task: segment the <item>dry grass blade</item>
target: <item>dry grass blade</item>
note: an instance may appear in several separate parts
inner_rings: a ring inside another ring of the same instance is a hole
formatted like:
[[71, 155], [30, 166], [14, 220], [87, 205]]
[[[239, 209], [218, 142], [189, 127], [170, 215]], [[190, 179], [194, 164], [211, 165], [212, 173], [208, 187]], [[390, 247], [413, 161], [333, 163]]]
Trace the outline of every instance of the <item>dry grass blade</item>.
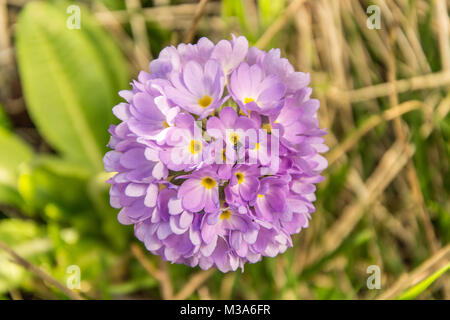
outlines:
[[187, 298], [199, 288], [215, 271], [214, 269], [210, 269], [205, 271], [201, 271], [197, 273], [192, 276], [191, 277], [182, 289], [174, 296], [174, 300], [183, 300]]
[[200, 0], [199, 4], [198, 4], [192, 25], [187, 34], [184, 42], [186, 43], [190, 43], [194, 38], [199, 22], [205, 11], [208, 0]]
[[71, 290], [62, 284], [57, 280], [42, 270], [19, 255], [12, 249], [4, 243], [0, 241], [0, 248], [7, 252], [13, 258], [13, 262], [21, 266], [35, 274], [38, 277], [45, 282], [53, 286], [59, 290], [68, 297], [73, 300], [84, 300], [84, 298], [76, 292]]
[[438, 27], [437, 29], [438, 31], [440, 50], [441, 61], [443, 69], [448, 70], [450, 69], [450, 26], [448, 13], [447, 4], [446, 0], [436, 0], [435, 2]]
[[442, 71], [434, 73], [415, 77], [407, 79], [397, 80], [393, 83], [388, 82], [344, 92], [340, 92], [337, 88], [330, 88], [329, 97], [333, 99], [347, 99], [351, 102], [358, 102], [388, 96], [394, 86], [398, 94], [399, 93], [410, 91], [427, 89], [450, 85], [450, 71]]
[[362, 217], [366, 208], [373, 203], [403, 168], [408, 160], [404, 151], [406, 145], [396, 142], [383, 156], [378, 166], [372, 174], [367, 180], [365, 185], [367, 191], [360, 195], [358, 199], [352, 204], [344, 208], [342, 216], [328, 229], [322, 237], [323, 241], [319, 247], [313, 247], [305, 265], [310, 265], [315, 262], [328, 255], [338, 248], [355, 227]]
[[392, 299], [396, 297], [401, 293], [408, 288], [417, 284], [429, 276], [435, 271], [450, 261], [450, 244], [441, 249], [417, 268], [413, 271], [400, 277], [395, 284], [378, 297], [381, 300]]
[[[424, 226], [425, 232], [429, 246], [432, 252], [436, 252], [438, 248], [436, 237], [434, 233], [433, 226], [427, 213], [425, 207], [423, 195], [419, 183], [417, 172], [413, 163], [410, 160], [407, 165], [407, 176], [412, 192], [414, 198], [417, 205], [421, 220]], [[388, 77], [391, 84], [390, 89], [389, 100], [392, 107], [398, 105], [398, 95], [396, 90], [395, 81], [396, 73], [395, 58], [393, 49], [395, 42], [396, 29], [395, 28], [391, 30], [391, 49], [388, 61], [387, 62]], [[409, 157], [411, 151], [407, 145], [408, 133], [405, 126], [399, 117], [394, 118], [394, 129], [396, 137], [403, 143], [406, 145], [405, 151]]]
[[272, 24], [264, 33], [256, 43], [255, 46], [261, 49], [264, 49], [268, 45], [271, 40], [287, 23], [296, 13], [300, 7], [306, 0], [293, 0], [289, 6], [285, 9], [282, 15], [275, 20]]
[[172, 299], [173, 293], [171, 283], [168, 279], [167, 272], [162, 271], [158, 269], [149, 261], [140, 247], [140, 246], [135, 243], [131, 244], [131, 250], [133, 254], [145, 270], [154, 278], [160, 283], [161, 290], [161, 294], [164, 299]]
[[411, 111], [421, 108], [423, 102], [417, 101], [408, 101], [401, 104], [394, 108], [387, 110], [383, 114], [379, 115], [375, 115], [369, 118], [364, 124], [359, 127], [350, 135], [337, 146], [330, 151], [327, 156], [328, 161], [330, 166], [332, 164], [358, 143], [362, 137], [368, 133], [374, 128], [378, 125], [386, 121], [389, 121], [401, 116], [402, 115]]
[[140, 53], [135, 50], [135, 45], [133, 39], [126, 33], [117, 17], [113, 12], [109, 11], [107, 7], [103, 4], [99, 2], [95, 2], [94, 6], [96, 10], [96, 17], [105, 27], [110, 33], [116, 37], [121, 44], [122, 49], [126, 55], [128, 59], [132, 64], [135, 70], [140, 70], [141, 66]]
[[6, 50], [11, 47], [10, 46], [10, 41], [8, 27], [8, 16], [7, 5], [6, 0], [0, 0], [0, 51]]
[[145, 70], [147, 68], [149, 60], [151, 60], [152, 56], [150, 50], [150, 44], [147, 35], [146, 23], [141, 11], [142, 11], [141, 5], [139, 0], [126, 0], [127, 11], [134, 12], [131, 14], [130, 23], [132, 32], [135, 42], [135, 46], [136, 56], [138, 60], [140, 67]]

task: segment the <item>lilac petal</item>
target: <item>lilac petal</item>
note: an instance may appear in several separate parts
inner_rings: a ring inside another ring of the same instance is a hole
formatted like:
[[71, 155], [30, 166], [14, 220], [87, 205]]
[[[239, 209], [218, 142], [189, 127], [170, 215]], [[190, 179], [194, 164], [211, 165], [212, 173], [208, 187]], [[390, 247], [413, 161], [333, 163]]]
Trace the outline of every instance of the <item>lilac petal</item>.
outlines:
[[113, 108], [113, 114], [119, 119], [123, 121], [127, 121], [130, 117], [131, 115], [129, 109], [129, 105], [125, 103], [120, 103], [114, 107]]
[[170, 227], [172, 231], [172, 232], [179, 235], [184, 233], [185, 231], [186, 233], [186, 228], [185, 228], [178, 226], [177, 219], [178, 221], [178, 217], [172, 216], [171, 215], [169, 222]]
[[201, 242], [201, 237], [200, 233], [195, 231], [191, 228], [189, 230], [189, 238], [194, 245], [199, 245]]
[[167, 176], [168, 172], [166, 167], [162, 162], [157, 162], [153, 168], [152, 173], [152, 175], [153, 177], [159, 180], [166, 176]]
[[249, 201], [254, 199], [256, 195], [256, 192], [259, 188], [259, 181], [257, 178], [253, 177], [246, 177], [244, 182], [240, 187], [240, 193], [244, 200]]
[[143, 184], [133, 183], [129, 183], [125, 190], [125, 194], [130, 197], [139, 197], [143, 196], [146, 192], [147, 188], [147, 185]]
[[203, 77], [203, 72], [202, 68], [198, 62], [194, 61], [189, 61], [185, 66], [183, 72], [183, 77], [184, 83], [191, 93], [200, 98], [205, 95], [206, 91], [201, 80]]
[[150, 184], [147, 189], [145, 198], [144, 202], [145, 206], [150, 207], [155, 207], [156, 205], [158, 194], [158, 186], [154, 184]]
[[185, 228], [189, 227], [191, 224], [193, 220], [193, 214], [186, 211], [184, 211], [181, 215], [179, 219], [179, 223], [180, 227]]
[[225, 126], [223, 127], [228, 128], [233, 128], [237, 119], [238, 116], [236, 112], [233, 108], [229, 107], [224, 107], [220, 112], [220, 119]]
[[177, 215], [183, 212], [182, 204], [180, 199], [170, 199], [168, 202], [169, 214], [173, 215]]
[[162, 246], [163, 245], [161, 241], [155, 237], [151, 235], [149, 235], [145, 237], [145, 241], [144, 241], [146, 248], [150, 251], [154, 251], [160, 249]]
[[115, 151], [110, 151], [106, 153], [103, 159], [104, 166], [106, 171], [109, 172], [113, 172], [118, 171], [117, 164], [118, 164], [120, 160], [121, 154]]
[[214, 240], [215, 237], [217, 237], [215, 225], [210, 225], [206, 223], [204, 223], [202, 228], [201, 235], [204, 242], [208, 244], [209, 243]]
[[198, 212], [204, 207], [205, 203], [205, 189], [201, 185], [199, 180], [195, 179], [187, 179], [181, 186], [177, 195], [182, 198], [182, 202], [183, 208], [192, 212]]
[[158, 239], [163, 240], [169, 236], [172, 232], [171, 228], [169, 223], [161, 223], [157, 231], [157, 235]]
[[130, 169], [137, 168], [141, 166], [145, 166], [148, 162], [145, 157], [144, 154], [144, 149], [142, 148], [135, 148], [127, 151], [123, 154], [122, 155], [120, 159], [120, 164], [126, 168]]
[[205, 257], [209, 257], [213, 252], [215, 250], [218, 238], [217, 235], [213, 235], [209, 243], [207, 241], [207, 245], [206, 245], [201, 248], [201, 252]]
[[129, 225], [133, 224], [133, 221], [127, 216], [126, 211], [127, 210], [123, 209], [119, 211], [118, 216], [118, 220], [121, 224], [125, 225]]

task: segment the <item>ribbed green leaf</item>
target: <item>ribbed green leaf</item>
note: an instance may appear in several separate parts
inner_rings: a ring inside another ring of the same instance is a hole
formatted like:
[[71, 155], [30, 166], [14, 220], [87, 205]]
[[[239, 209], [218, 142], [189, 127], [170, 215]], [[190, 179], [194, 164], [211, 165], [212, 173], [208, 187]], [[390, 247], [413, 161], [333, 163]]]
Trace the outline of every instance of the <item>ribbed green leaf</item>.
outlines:
[[113, 120], [111, 109], [119, 100], [117, 92], [126, 87], [127, 79], [126, 65], [121, 53], [106, 33], [96, 25], [85, 8], [81, 9], [81, 29], [67, 29], [66, 22], [70, 15], [66, 13], [67, 6], [56, 6], [43, 2], [31, 2], [21, 12], [18, 23], [16, 37], [16, 44], [19, 67], [24, 93], [28, 109], [39, 131], [54, 148], [70, 159], [87, 164], [96, 169], [101, 169], [101, 158], [106, 149], [108, 138], [107, 128]]

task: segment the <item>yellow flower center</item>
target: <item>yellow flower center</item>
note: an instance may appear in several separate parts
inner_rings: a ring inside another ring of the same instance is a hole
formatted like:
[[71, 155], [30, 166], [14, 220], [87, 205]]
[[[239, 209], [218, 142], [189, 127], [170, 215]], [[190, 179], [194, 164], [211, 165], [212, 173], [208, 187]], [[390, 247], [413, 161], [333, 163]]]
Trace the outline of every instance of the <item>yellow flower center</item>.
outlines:
[[192, 140], [190, 141], [189, 150], [191, 154], [198, 154], [202, 149], [202, 145], [200, 141], [196, 140]]
[[246, 97], [244, 100], [244, 104], [251, 103], [249, 102], [254, 102], [255, 100], [254, 99], [250, 97]]
[[238, 143], [240, 138], [240, 136], [236, 133], [231, 133], [229, 136], [229, 138], [230, 142], [234, 145]]
[[255, 143], [254, 150], [259, 150], [260, 146], [260, 143]]
[[231, 211], [230, 210], [226, 210], [222, 212], [220, 216], [221, 221], [222, 220], [224, 219], [228, 220], [229, 219], [231, 215]]
[[264, 196], [264, 194], [258, 194], [257, 197], [259, 198], [263, 198]]
[[216, 181], [210, 177], [204, 177], [201, 181], [202, 186], [206, 188], [207, 189], [211, 189], [216, 186]]
[[163, 127], [166, 128], [170, 127], [169, 126], [169, 125], [165, 120], [163, 123]]
[[239, 115], [246, 116], [250, 118], [251, 112], [250, 110], [247, 111], [248, 113], [249, 114], [245, 113], [241, 108], [239, 111]]
[[226, 153], [226, 149], [223, 149], [222, 152], [222, 159], [225, 163], [227, 160]]
[[266, 129], [264, 130], [268, 131], [266, 132], [270, 134], [272, 129], [272, 127], [270, 123], [266, 123], [261, 125], [262, 129]]
[[235, 173], [236, 179], [237, 177], [238, 184], [242, 183], [244, 180], [244, 174], [240, 172], [236, 172], [238, 173]]
[[203, 97], [198, 100], [198, 104], [202, 107], [205, 108], [211, 105], [212, 101], [212, 97], [211, 97], [208, 95], [204, 95]]

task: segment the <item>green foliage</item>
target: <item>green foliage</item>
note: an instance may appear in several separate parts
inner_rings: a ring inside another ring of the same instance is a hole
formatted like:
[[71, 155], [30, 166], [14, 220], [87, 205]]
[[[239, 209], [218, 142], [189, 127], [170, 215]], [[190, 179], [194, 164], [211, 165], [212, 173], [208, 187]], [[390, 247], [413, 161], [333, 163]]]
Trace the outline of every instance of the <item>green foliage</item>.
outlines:
[[117, 92], [126, 86], [127, 76], [125, 63], [118, 49], [106, 33], [96, 25], [86, 10], [81, 11], [81, 29], [68, 29], [66, 25], [67, 15], [64, 6], [57, 7], [45, 2], [32, 2], [25, 7], [19, 17], [16, 40], [18, 63], [28, 110], [40, 132], [52, 146], [68, 158], [86, 164], [97, 170], [101, 170], [101, 158], [105, 151], [108, 139], [106, 130], [113, 119], [111, 108], [118, 100]]
[[425, 291], [430, 285], [434, 283], [437, 279], [443, 275], [449, 270], [450, 270], [450, 264], [447, 264], [447, 265], [443, 267], [416, 285], [400, 295], [398, 298], [400, 300], [410, 300], [415, 298]]
[[265, 29], [270, 26], [273, 21], [280, 15], [281, 15], [286, 5], [286, 0], [280, 0], [276, 1], [268, 0], [258, 0], [258, 10], [261, 27]]
[[[39, 132], [59, 154], [55, 155], [34, 153], [30, 147], [11, 131], [6, 117], [0, 112], [0, 147], [4, 156], [0, 156], [0, 205], [18, 209], [32, 220], [0, 219], [0, 240], [8, 244], [21, 255], [45, 269], [61, 282], [65, 281], [67, 266], [74, 264], [80, 267], [84, 283], [94, 283], [102, 296], [109, 297], [109, 280], [105, 271], [115, 263], [118, 253], [126, 247], [131, 230], [121, 227], [116, 218], [117, 211], [110, 207], [108, 201], [108, 187], [101, 163], [109, 136], [107, 129], [115, 120], [110, 109], [119, 101], [118, 91], [126, 88], [129, 79], [128, 66], [116, 44], [90, 15], [85, 7], [81, 12], [81, 29], [67, 29], [66, 24], [68, 2], [47, 3], [43, 2], [34, 2], [26, 5], [19, 17], [16, 36], [17, 57], [27, 108]], [[0, 251], [0, 295], [16, 287], [33, 291], [33, 277], [22, 268], [7, 260], [7, 256]], [[131, 288], [149, 287], [152, 281], [143, 281], [141, 285], [130, 281]], [[143, 278], [136, 277], [133, 281], [138, 282]], [[119, 287], [118, 292], [127, 290]]]
[[[39, 227], [32, 221], [28, 221], [16, 219], [5, 219], [0, 221], [0, 241], [10, 245], [14, 250], [27, 259], [36, 262], [41, 259], [51, 250], [52, 245], [48, 238], [45, 237], [45, 232], [43, 228]], [[21, 267], [10, 261], [10, 259], [4, 252], [0, 251], [0, 280], [0, 294], [5, 293], [11, 288], [21, 286], [30, 287], [31, 276]]]
[[241, 0], [222, 0], [222, 15], [226, 21], [231, 22], [233, 18], [237, 21], [241, 32], [244, 33], [251, 43], [254, 43], [270, 25], [274, 20], [280, 16], [285, 8], [286, 4], [286, 0], [279, 0], [275, 1], [269, 0], [258, 0], [255, 6], [254, 6], [249, 2]]
[[7, 130], [11, 129], [11, 124], [4, 110], [2, 105], [0, 103], [0, 128], [7, 129]]
[[6, 130], [0, 127], [0, 147], [2, 151], [7, 157], [4, 156], [0, 157], [0, 203], [16, 206], [20, 206], [21, 200], [17, 190], [17, 186], [18, 170], [20, 166], [32, 159], [33, 153], [30, 147], [13, 133]]
[[[137, 62], [125, 60], [118, 46], [127, 51], [127, 57], [134, 57], [133, 35], [125, 0], [81, 1], [81, 29], [70, 30], [66, 26], [68, 1], [26, 2], [15, 25], [15, 50], [26, 107], [34, 125], [29, 124], [27, 112], [11, 113], [11, 121], [0, 105], [0, 240], [62, 283], [66, 282], [68, 265], [77, 265], [81, 270], [81, 293], [88, 298], [161, 298], [161, 283], [151, 277], [130, 251], [130, 242], [136, 242], [132, 227], [119, 225], [116, 210], [110, 207], [107, 181], [109, 175], [102, 170], [101, 160], [109, 137], [107, 127], [115, 121], [110, 109], [121, 100], [116, 92], [129, 87], [131, 68]], [[373, 264], [380, 265], [384, 279], [392, 283], [405, 272], [410, 272], [434, 254], [428, 245], [408, 179], [408, 170], [402, 170], [389, 186], [363, 212], [344, 215], [345, 209], [364, 199], [367, 183], [385, 153], [398, 138], [390, 121], [385, 121], [361, 138], [325, 172], [326, 180], [317, 186], [316, 209], [308, 229], [293, 237], [294, 246], [281, 255], [245, 266], [245, 271], [226, 274], [215, 273], [189, 299], [203, 299], [206, 291], [212, 298], [256, 299], [343, 299], [374, 298], [380, 293], [366, 288], [366, 266]], [[362, 91], [380, 90], [377, 84], [386, 82], [387, 66], [388, 30], [366, 30], [363, 2], [351, 1], [344, 6], [307, 3], [305, 14], [310, 14], [311, 28], [301, 34], [294, 30], [291, 18], [266, 48], [279, 47], [297, 69], [303, 57], [309, 58], [306, 64], [312, 77], [313, 97], [321, 99], [320, 119], [328, 123], [330, 147], [339, 147], [344, 140], [366, 125], [369, 119], [392, 107], [387, 95], [356, 102], [334, 101], [334, 91], [367, 87]], [[402, 116], [408, 139], [415, 151], [413, 158], [425, 203], [437, 239], [443, 247], [450, 241], [450, 169], [450, 115], [444, 102], [450, 97], [443, 86], [399, 93], [399, 103], [413, 99], [424, 102], [424, 108]], [[425, 58], [432, 72], [442, 70], [434, 8], [421, 0], [396, 3], [399, 8], [410, 8], [391, 12], [393, 16], [403, 13], [397, 28], [406, 35], [393, 48], [398, 80], [422, 75], [415, 65], [408, 65], [410, 57]], [[227, 27], [220, 35], [199, 26], [198, 33], [216, 39], [230, 34], [245, 35], [252, 46], [283, 12], [289, 0], [221, 0], [222, 16]], [[59, 292], [44, 285], [31, 273], [11, 262], [10, 257], [0, 249], [0, 300], [12, 298], [12, 292], [23, 293], [25, 298], [66, 298]], [[154, 58], [165, 45], [176, 44], [184, 35], [176, 30], [164, 29], [147, 14], [146, 31]], [[442, 297], [442, 288], [430, 285], [448, 274], [449, 264], [397, 297], [403, 299]], [[118, 17], [125, 32], [114, 40], [96, 21], [87, 6], [100, 4]], [[201, 270], [175, 264], [167, 266], [167, 273], [175, 292], [180, 292], [191, 275]], [[333, 250], [322, 252], [329, 230], [336, 230], [339, 242]], [[340, 48], [331, 48], [328, 33], [334, 26]], [[159, 269], [160, 257], [147, 254], [148, 260]], [[21, 103], [18, 88], [3, 104], [11, 99]], [[15, 133], [16, 126], [21, 135], [34, 143], [32, 148]], [[303, 47], [302, 37], [310, 33], [311, 43]], [[187, 4], [185, 0], [170, 0], [169, 5]], [[140, 1], [143, 7], [153, 6], [154, 0]], [[427, 125], [431, 130], [427, 136], [423, 130]], [[388, 177], [390, 167], [383, 172]]]

